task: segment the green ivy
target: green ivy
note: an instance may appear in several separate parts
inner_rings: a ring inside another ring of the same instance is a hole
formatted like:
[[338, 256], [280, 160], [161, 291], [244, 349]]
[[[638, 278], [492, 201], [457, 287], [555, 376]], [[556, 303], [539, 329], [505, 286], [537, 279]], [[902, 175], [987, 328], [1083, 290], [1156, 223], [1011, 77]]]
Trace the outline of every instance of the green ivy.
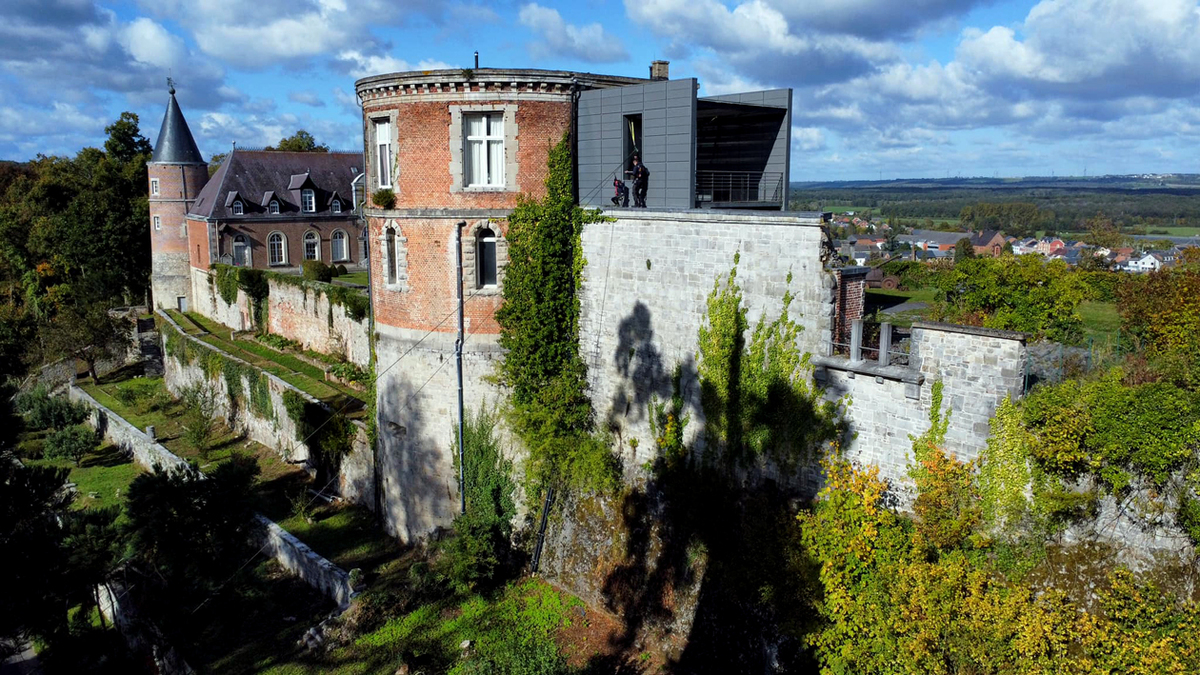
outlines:
[[213, 267], [216, 283], [216, 288], [223, 301], [228, 305], [233, 305], [236, 301], [239, 288], [238, 283], [238, 268], [224, 265], [214, 265]]
[[672, 397], [667, 401], [659, 401], [657, 396], [652, 396], [649, 406], [649, 420], [651, 432], [655, 442], [658, 457], [662, 458], [667, 469], [674, 469], [686, 458], [687, 450], [684, 440], [684, 432], [690, 421], [690, 416], [684, 413], [684, 401], [681, 390], [682, 369], [676, 365], [672, 378]]
[[528, 449], [527, 478], [535, 486], [564, 482], [580, 486], [599, 487], [616, 485], [616, 464], [607, 443], [595, 436], [593, 409], [587, 393], [586, 368], [579, 351], [579, 290], [584, 262], [580, 237], [585, 224], [599, 220], [598, 212], [583, 210], [573, 202], [570, 146], [565, 138], [549, 152], [546, 196], [540, 200], [522, 197], [508, 219], [509, 264], [506, 268], [503, 289], [504, 302], [495, 315], [500, 327], [500, 343], [507, 353], [499, 369], [499, 381], [509, 389], [512, 427]]
[[165, 351], [168, 356], [183, 365], [198, 365], [209, 380], [223, 379], [234, 412], [244, 398], [245, 382], [249, 384], [250, 408], [259, 418], [275, 421], [276, 417], [270, 397], [269, 377], [262, 371], [214, 349], [205, 348], [194, 342], [168, 322], [158, 322], [165, 342]]
[[236, 302], [238, 289], [245, 292], [250, 302], [253, 321], [258, 330], [265, 330], [267, 315], [267, 299], [269, 295], [269, 286], [265, 271], [222, 264], [213, 264], [209, 279], [211, 285], [214, 281], [218, 292], [224, 303], [231, 305]]
[[348, 418], [341, 414], [333, 411], [320, 402], [311, 401], [293, 389], [288, 389], [283, 392], [283, 404], [289, 419], [293, 422], [296, 440], [306, 444], [312, 457], [320, 467], [335, 473], [340, 460], [351, 451], [355, 432], [355, 428]]
[[278, 283], [313, 292], [315, 296], [324, 295], [330, 303], [342, 306], [347, 316], [355, 322], [362, 322], [368, 314], [370, 309], [370, 302], [368, 298], [356, 289], [303, 278], [299, 276], [282, 274], [268, 271], [266, 275], [269, 279]]
[[790, 290], [784, 293], [780, 315], [769, 323], [761, 316], [746, 343], [747, 313], [737, 275], [740, 254], [735, 254], [733, 266], [727, 276], [718, 276], [708, 297], [706, 317], [699, 331], [699, 374], [709, 452], [724, 451], [726, 459], [744, 463], [767, 456], [786, 470], [809, 458], [819, 446], [840, 436], [845, 430], [844, 408], [846, 401], [825, 401], [822, 389], [812, 384], [810, 355], [800, 351], [796, 343], [802, 327], [791, 318], [789, 311], [793, 297]]

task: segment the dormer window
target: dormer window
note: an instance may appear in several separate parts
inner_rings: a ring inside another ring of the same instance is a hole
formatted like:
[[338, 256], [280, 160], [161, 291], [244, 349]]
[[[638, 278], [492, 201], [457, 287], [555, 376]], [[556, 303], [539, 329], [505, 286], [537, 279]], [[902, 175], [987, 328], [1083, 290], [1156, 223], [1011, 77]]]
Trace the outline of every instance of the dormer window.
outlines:
[[232, 205], [232, 215], [243, 215], [244, 211], [243, 204], [240, 200], [235, 200]]
[[315, 191], [311, 189], [302, 189], [301, 193], [302, 211], [309, 213], [316, 212]]
[[278, 200], [271, 200], [269, 204], [269, 213], [275, 215], [280, 213], [280, 206]]
[[333, 199], [331, 205], [331, 212], [335, 214], [340, 214], [342, 211], [342, 207], [341, 203], [339, 199]]

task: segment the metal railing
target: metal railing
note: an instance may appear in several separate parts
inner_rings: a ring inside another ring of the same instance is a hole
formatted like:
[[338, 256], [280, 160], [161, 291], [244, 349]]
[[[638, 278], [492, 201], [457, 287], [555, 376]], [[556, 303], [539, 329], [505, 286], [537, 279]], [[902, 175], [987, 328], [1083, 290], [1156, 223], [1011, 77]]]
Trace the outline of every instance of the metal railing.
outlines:
[[785, 175], [781, 172], [701, 170], [696, 172], [696, 197], [697, 205], [743, 204], [752, 205], [783, 204]]
[[831, 354], [837, 356], [845, 356], [852, 362], [875, 362], [883, 366], [908, 366], [911, 347], [911, 328], [896, 326], [886, 322], [881, 323], [869, 322], [858, 319], [852, 322], [849, 343], [831, 342]]

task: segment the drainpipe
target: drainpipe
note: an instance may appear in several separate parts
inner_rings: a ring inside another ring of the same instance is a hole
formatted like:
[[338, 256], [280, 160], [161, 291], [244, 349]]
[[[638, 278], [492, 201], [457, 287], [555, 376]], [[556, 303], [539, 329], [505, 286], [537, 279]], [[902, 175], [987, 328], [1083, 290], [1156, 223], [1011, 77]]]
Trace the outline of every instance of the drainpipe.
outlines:
[[574, 204], [579, 205], [578, 146], [578, 106], [580, 95], [580, 85], [577, 78], [573, 77], [571, 83], [571, 91], [570, 149], [572, 180], [572, 196]]
[[463, 221], [456, 224], [455, 241], [457, 277], [456, 289], [457, 307], [457, 338], [455, 344], [457, 375], [458, 413], [458, 444], [460, 503], [461, 512], [465, 514], [464, 443], [464, 402], [462, 353], [464, 338], [463, 280], [462, 249], [462, 232], [467, 223]]

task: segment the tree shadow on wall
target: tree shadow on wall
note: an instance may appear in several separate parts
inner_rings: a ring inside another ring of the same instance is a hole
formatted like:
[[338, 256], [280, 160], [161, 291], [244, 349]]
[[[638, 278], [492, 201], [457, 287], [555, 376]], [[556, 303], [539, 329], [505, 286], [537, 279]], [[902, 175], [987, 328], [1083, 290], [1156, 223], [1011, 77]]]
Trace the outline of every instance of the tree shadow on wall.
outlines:
[[377, 511], [388, 532], [409, 540], [428, 533], [442, 516], [452, 512], [452, 505], [458, 503], [442, 471], [450, 464], [444, 457], [448, 450], [437, 443], [428, 431], [430, 422], [426, 417], [422, 405], [423, 397], [441, 383], [422, 381], [415, 383], [404, 372], [380, 382], [378, 406], [377, 446], [375, 450]]
[[[611, 655], [593, 658], [587, 670], [594, 673], [641, 673], [646, 664], [637, 657], [651, 645], [671, 654], [660, 672], [683, 674], [761, 672], [816, 672], [816, 665], [802, 649], [802, 638], [815, 622], [816, 574], [802, 552], [796, 514], [811, 498], [813, 489], [801, 480], [817, 475], [815, 452], [786, 459], [762, 452], [762, 448], [792, 449], [813, 444], [830, 431], [819, 406], [785, 383], [769, 383], [758, 397], [738, 391], [744, 339], [736, 335], [726, 367], [731, 389], [722, 398], [705, 382], [704, 402], [718, 417], [713, 426], [724, 430], [725, 439], [701, 453], [694, 447], [674, 455], [660, 448], [650, 480], [622, 497], [620, 518], [627, 535], [624, 559], [605, 578], [602, 592], [609, 609], [624, 619], [623, 631], [612, 638]], [[645, 392], [645, 401], [630, 400], [647, 407], [652, 396], [668, 400], [672, 393], [671, 380], [649, 341], [652, 334], [649, 312], [641, 303], [621, 325], [621, 343], [614, 357], [615, 366], [635, 392]], [[699, 379], [690, 361], [680, 374], [683, 382]], [[638, 377], [659, 377], [666, 387], [651, 382], [638, 388]], [[690, 410], [691, 424], [704, 424], [699, 410]], [[635, 346], [637, 365], [627, 345]]]
[[[607, 419], [607, 429], [618, 430], [626, 423], [639, 423], [646, 419], [651, 400], [667, 400], [673, 395], [672, 381], [673, 373], [666, 368], [663, 356], [654, 342], [655, 335], [650, 309], [638, 300], [631, 312], [622, 319], [618, 326], [618, 343], [613, 355], [614, 368], [619, 376], [619, 383], [611, 399]], [[696, 381], [694, 364], [690, 355], [680, 367], [679, 381], [686, 392]], [[698, 407], [691, 397], [685, 396], [684, 400], [698, 413]]]

